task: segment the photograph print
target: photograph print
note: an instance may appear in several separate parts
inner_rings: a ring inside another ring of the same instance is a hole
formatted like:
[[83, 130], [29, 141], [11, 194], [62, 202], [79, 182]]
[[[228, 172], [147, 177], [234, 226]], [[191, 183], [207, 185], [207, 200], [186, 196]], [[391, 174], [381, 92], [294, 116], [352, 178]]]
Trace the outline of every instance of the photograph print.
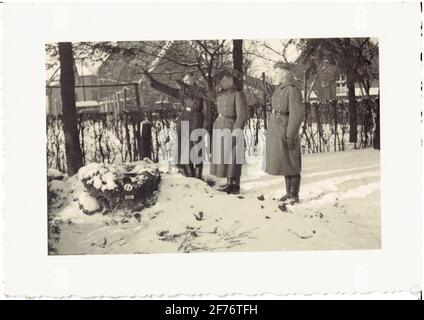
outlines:
[[291, 251], [310, 250], [368, 250], [381, 248], [379, 60], [379, 42], [377, 38], [355, 38], [247, 39], [81, 42], [46, 43], [46, 130], [48, 255], [141, 254], [166, 253]]

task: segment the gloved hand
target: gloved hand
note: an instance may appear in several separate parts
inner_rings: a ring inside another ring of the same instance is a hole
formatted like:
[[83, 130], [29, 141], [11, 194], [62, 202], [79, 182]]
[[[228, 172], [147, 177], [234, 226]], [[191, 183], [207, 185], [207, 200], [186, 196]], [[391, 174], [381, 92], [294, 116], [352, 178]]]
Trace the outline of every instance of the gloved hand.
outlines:
[[181, 88], [185, 88], [185, 83], [182, 81], [178, 79], [176, 79], [175, 82], [177, 86], [177, 87]]
[[287, 137], [286, 136], [286, 141], [288, 149], [290, 150], [294, 150], [296, 143], [296, 142], [295, 138]]

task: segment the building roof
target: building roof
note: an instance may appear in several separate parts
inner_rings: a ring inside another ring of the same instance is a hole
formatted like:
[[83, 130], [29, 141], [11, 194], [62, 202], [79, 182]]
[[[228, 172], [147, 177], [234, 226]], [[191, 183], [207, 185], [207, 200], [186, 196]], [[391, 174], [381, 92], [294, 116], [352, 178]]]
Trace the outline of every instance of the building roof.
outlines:
[[86, 62], [76, 61], [75, 64], [76, 69], [79, 76], [86, 76], [95, 75], [97, 74], [97, 70], [99, 66], [99, 63], [88, 63]]
[[[379, 93], [379, 87], [371, 87], [369, 92], [370, 96], [377, 96]], [[363, 95], [362, 92], [361, 88], [357, 87], [355, 87], [355, 96], [358, 97], [362, 96]]]
[[98, 101], [94, 100], [91, 100], [87, 101], [77, 101], [76, 103], [76, 107], [79, 108], [83, 108], [96, 107], [100, 105]]

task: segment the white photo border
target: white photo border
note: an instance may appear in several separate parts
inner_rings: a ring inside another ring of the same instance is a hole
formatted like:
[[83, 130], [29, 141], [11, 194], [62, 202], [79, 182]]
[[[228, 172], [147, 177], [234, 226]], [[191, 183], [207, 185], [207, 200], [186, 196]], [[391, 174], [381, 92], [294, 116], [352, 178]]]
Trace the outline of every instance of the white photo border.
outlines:
[[[293, 294], [413, 291], [420, 290], [421, 278], [422, 194], [421, 113], [420, 12], [419, 3], [342, 3], [173, 3], [114, 3], [4, 4], [3, 104], [5, 108], [5, 201], [4, 264], [6, 293], [10, 295], [39, 296], [133, 296], [191, 294]], [[350, 37], [378, 37], [380, 49], [381, 141], [381, 210], [382, 250], [268, 252], [79, 256], [47, 256], [47, 248], [45, 77], [45, 43], [60, 41], [92, 41], [182, 39], [264, 39]]]

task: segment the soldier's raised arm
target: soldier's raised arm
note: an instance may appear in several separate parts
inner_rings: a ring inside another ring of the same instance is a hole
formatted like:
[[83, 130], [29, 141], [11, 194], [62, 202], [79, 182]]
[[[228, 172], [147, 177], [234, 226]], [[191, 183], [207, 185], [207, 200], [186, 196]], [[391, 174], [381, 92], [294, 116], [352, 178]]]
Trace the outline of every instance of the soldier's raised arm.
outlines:
[[[245, 84], [246, 85], [259, 90], [263, 91], [267, 96], [268, 97], [272, 96], [273, 93], [275, 89], [275, 86], [269, 83], [264, 79], [260, 79], [247, 75], [243, 75], [243, 80]], [[225, 67], [224, 68], [225, 70], [231, 73], [234, 77], [241, 78], [242, 76], [238, 70], [233, 69]]]
[[247, 101], [246, 97], [243, 92], [239, 91], [236, 94], [235, 100], [236, 118], [233, 128], [233, 130], [236, 129], [243, 129], [245, 125], [248, 118], [248, 110]]
[[165, 94], [173, 97], [177, 99], [180, 99], [181, 95], [180, 96], [180, 91], [177, 89], [167, 85], [153, 78], [151, 74], [145, 70], [143, 70], [143, 72], [150, 83], [151, 87], [158, 91], [159, 91]]
[[287, 129], [287, 137], [294, 139], [298, 137], [300, 127], [304, 119], [305, 115], [305, 107], [303, 102], [301, 93], [298, 87], [294, 86], [288, 86], [289, 94], [288, 96], [289, 100], [289, 117]]
[[189, 85], [180, 80], [176, 80], [177, 83], [188, 92], [193, 95], [197, 97], [197, 98], [201, 98], [209, 101], [210, 102], [215, 103], [215, 99], [208, 93], [206, 89], [196, 86]]

